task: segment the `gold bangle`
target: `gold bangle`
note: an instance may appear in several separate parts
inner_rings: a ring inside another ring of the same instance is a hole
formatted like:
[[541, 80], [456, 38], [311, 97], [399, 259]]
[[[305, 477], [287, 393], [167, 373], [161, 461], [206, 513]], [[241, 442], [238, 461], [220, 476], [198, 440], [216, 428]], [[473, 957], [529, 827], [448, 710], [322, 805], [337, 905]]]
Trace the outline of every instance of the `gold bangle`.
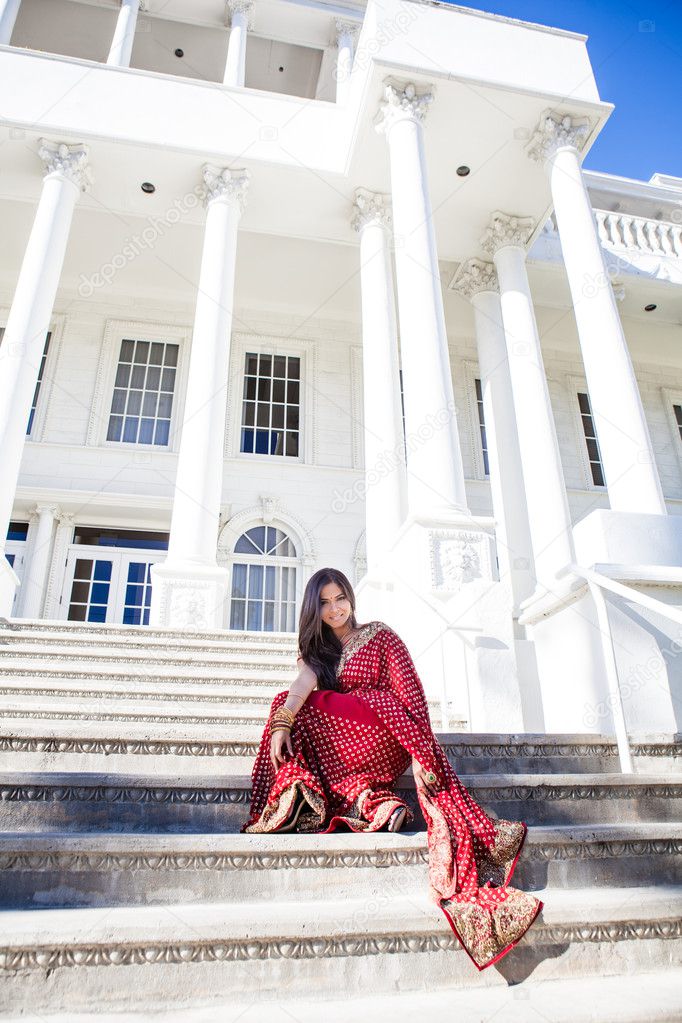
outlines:
[[270, 730], [271, 734], [272, 734], [278, 730], [283, 730], [289, 733], [291, 732], [290, 726], [283, 724], [277, 724], [279, 725], [272, 726]]
[[272, 713], [271, 720], [274, 721], [285, 721], [292, 725], [296, 715], [290, 710], [282, 706], [278, 708]]

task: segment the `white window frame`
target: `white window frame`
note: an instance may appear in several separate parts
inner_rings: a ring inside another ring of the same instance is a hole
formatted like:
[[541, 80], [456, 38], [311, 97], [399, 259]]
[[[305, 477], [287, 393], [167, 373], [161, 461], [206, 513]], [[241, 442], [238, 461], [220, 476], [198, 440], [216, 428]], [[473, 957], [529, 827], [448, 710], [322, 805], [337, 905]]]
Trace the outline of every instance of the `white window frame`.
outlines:
[[682, 438], [676, 418], [673, 411], [673, 405], [682, 405], [682, 389], [674, 389], [665, 387], [661, 387], [660, 392], [672, 438], [673, 446], [680, 468], [682, 474]]
[[[590, 398], [586, 378], [568, 374], [565, 379], [571, 411], [571, 417], [574, 427], [581, 468], [586, 489], [600, 493], [607, 493], [608, 489], [606, 483], [601, 485], [593, 483], [591, 464], [588, 454], [582, 416], [577, 396], [579, 392], [587, 393]], [[601, 465], [605, 480], [606, 478], [602, 455]], [[592, 409], [591, 397], [589, 405]]]
[[[65, 319], [64, 315], [54, 315], [51, 319], [50, 324], [46, 333], [50, 333], [50, 343], [44, 369], [36, 410], [34, 415], [31, 433], [25, 433], [25, 441], [32, 443], [41, 442], [44, 438], [54, 386], [55, 373], [58, 362], [64, 328]], [[9, 315], [9, 309], [1, 309], [0, 314], [0, 327], [4, 333]], [[41, 359], [45, 341], [41, 350]]]
[[[318, 455], [316, 437], [318, 423], [316, 401], [316, 342], [309, 339], [282, 337], [260, 334], [247, 334], [239, 332], [232, 336], [225, 441], [225, 458], [266, 462], [276, 466], [299, 463], [308, 464], [318, 464]], [[245, 356], [248, 351], [269, 355], [291, 355], [300, 357], [299, 456], [277, 455], [240, 451]]]
[[[106, 323], [103, 337], [86, 441], [86, 445], [118, 450], [129, 450], [151, 452], [179, 452], [187, 383], [187, 378], [191, 345], [191, 326], [145, 321], [128, 321], [109, 319]], [[122, 342], [126, 339], [154, 342], [178, 343], [179, 347], [168, 444], [164, 445], [107, 440], [114, 386]]]
[[[476, 378], [483, 379], [478, 364], [470, 360], [461, 360], [466, 400], [466, 422], [470, 449], [472, 457], [472, 463], [475, 474], [474, 479], [486, 482], [490, 482], [490, 474], [486, 474], [480, 434], [480, 425], [478, 415], [478, 404], [476, 394], [475, 382]], [[488, 432], [488, 425], [485, 430]]]

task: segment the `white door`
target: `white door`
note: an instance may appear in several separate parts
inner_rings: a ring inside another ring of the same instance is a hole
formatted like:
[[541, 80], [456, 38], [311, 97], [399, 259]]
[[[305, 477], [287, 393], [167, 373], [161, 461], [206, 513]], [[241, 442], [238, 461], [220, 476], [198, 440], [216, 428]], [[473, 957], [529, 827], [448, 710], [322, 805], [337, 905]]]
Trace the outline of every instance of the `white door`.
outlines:
[[165, 560], [166, 551], [152, 554], [147, 550], [131, 551], [88, 545], [71, 545], [67, 559], [64, 588], [60, 602], [61, 617], [67, 620], [101, 623], [148, 624], [151, 599], [150, 565]]

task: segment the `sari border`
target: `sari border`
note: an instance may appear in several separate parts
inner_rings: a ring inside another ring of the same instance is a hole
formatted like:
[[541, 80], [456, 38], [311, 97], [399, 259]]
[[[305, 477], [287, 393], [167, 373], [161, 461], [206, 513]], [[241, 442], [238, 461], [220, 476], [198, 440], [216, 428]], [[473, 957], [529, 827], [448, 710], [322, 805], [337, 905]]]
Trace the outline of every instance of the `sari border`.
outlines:
[[[359, 631], [348, 643], [343, 649], [340, 658], [336, 671], [337, 678], [339, 678], [343, 671], [348, 660], [357, 652], [374, 638], [381, 630], [386, 629], [386, 624], [379, 620], [373, 620], [360, 627]], [[366, 630], [369, 630], [369, 634], [365, 636]]]
[[507, 945], [501, 950], [491, 959], [481, 965], [478, 964], [469, 951], [460, 934], [451, 916], [442, 904], [442, 900], [439, 900], [439, 906], [461, 946], [478, 971], [481, 972], [499, 961], [514, 948], [515, 948], [524, 937], [544, 907], [544, 903], [540, 900], [536, 900], [538, 904], [535, 912], [522, 934]]

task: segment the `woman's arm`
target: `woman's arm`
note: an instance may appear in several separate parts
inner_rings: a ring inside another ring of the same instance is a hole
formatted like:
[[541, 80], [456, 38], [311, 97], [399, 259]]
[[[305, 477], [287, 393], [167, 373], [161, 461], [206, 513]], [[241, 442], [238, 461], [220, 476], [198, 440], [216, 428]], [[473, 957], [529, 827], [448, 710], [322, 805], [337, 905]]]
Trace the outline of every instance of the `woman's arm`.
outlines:
[[284, 704], [284, 706], [295, 714], [305, 702], [310, 693], [315, 689], [318, 679], [314, 672], [304, 661], [301, 657], [297, 657], [297, 662], [299, 669], [299, 673], [289, 689], [289, 694]]
[[[287, 698], [280, 708], [284, 707], [295, 715], [310, 694], [316, 687], [318, 679], [312, 669], [300, 657], [296, 659], [299, 666], [299, 673], [290, 688]], [[285, 759], [284, 752], [285, 748], [292, 757], [293, 749], [291, 739], [291, 725], [287, 724], [287, 728], [279, 728], [271, 734], [270, 758], [276, 771]]]

